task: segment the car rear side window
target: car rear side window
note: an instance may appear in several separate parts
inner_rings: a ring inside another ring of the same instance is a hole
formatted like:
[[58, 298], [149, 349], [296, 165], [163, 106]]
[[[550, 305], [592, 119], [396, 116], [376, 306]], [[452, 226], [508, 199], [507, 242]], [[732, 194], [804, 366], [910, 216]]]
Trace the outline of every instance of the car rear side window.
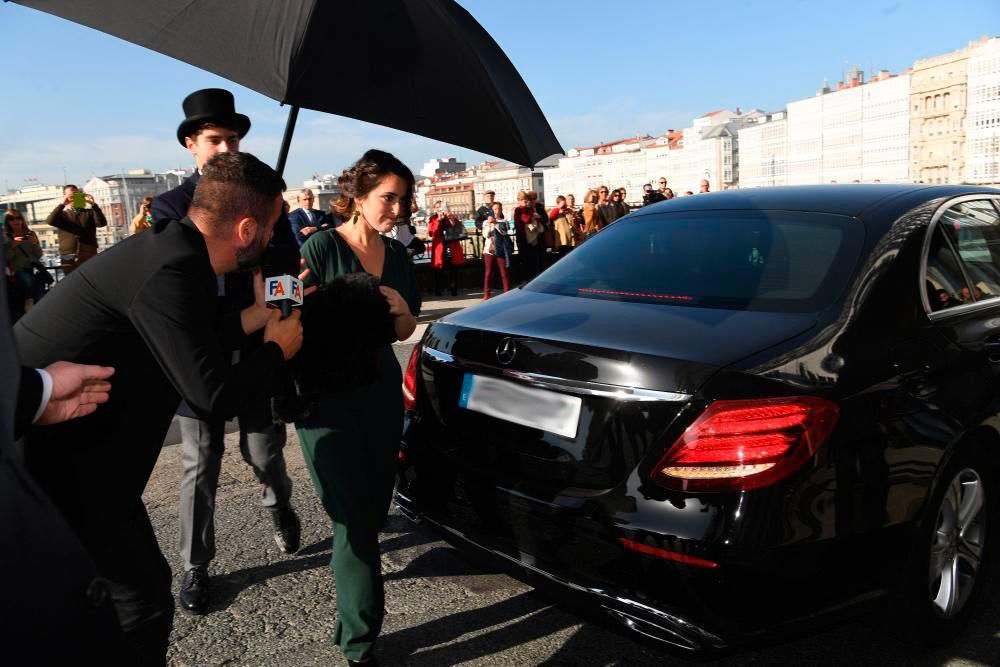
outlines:
[[842, 216], [814, 213], [763, 211], [698, 211], [648, 215], [625, 219], [612, 225], [562, 259], [528, 286], [530, 290], [582, 297], [716, 308], [789, 312], [816, 312], [826, 307], [842, 292], [858, 261], [864, 230], [858, 221]]
[[924, 283], [931, 312], [966, 304], [969, 291], [967, 283], [963, 275], [960, 263], [950, 243], [946, 240], [944, 231], [939, 227], [934, 230], [928, 254], [927, 269]]
[[1000, 215], [989, 200], [977, 200], [956, 204], [945, 211], [939, 220], [938, 227], [948, 238], [958, 254], [972, 287], [971, 294], [968, 286], [956, 295], [960, 303], [968, 303], [979, 300], [1000, 297]]

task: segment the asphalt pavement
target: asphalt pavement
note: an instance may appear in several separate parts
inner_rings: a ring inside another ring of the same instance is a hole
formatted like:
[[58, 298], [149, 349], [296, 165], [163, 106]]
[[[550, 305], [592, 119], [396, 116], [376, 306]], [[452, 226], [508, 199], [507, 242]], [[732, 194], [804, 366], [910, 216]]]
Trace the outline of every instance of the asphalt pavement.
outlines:
[[[832, 626], [818, 633], [735, 653], [713, 661], [692, 663], [683, 655], [644, 645], [610, 627], [586, 620], [511, 577], [475, 566], [423, 528], [415, 527], [393, 510], [382, 536], [382, 566], [386, 581], [386, 618], [377, 653], [382, 665], [721, 665], [1000, 665], [1000, 599], [990, 599], [969, 631], [950, 648], [924, 652], [890, 638], [877, 618], [865, 618]], [[285, 667], [347, 664], [329, 640], [336, 617], [335, 583], [329, 569], [331, 526], [313, 490], [294, 429], [289, 428], [285, 457], [294, 485], [292, 502], [302, 521], [302, 550], [290, 557], [282, 556], [273, 540], [270, 519], [258, 506], [259, 486], [240, 456], [235, 434], [228, 435], [217, 499], [216, 520], [217, 556], [211, 567], [213, 599], [206, 616], [190, 616], [177, 611], [169, 656], [170, 665], [271, 665]], [[161, 546], [173, 567], [175, 594], [182, 574], [178, 553], [178, 492], [181, 472], [179, 444], [164, 446], [144, 497]], [[478, 294], [465, 294], [463, 298], [427, 301], [422, 324], [477, 301]], [[395, 346], [398, 358], [404, 364], [418, 337]], [[754, 600], [740, 600], [733, 603], [752, 605]]]

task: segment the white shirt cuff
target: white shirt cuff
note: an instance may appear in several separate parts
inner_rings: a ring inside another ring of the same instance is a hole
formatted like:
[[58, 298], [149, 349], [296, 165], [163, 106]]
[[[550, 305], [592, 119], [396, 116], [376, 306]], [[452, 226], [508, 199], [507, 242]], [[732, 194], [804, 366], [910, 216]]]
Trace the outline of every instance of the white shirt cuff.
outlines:
[[43, 385], [43, 391], [41, 400], [38, 408], [33, 418], [33, 423], [39, 419], [47, 407], [52, 395], [53, 387], [53, 381], [50, 375], [43, 369], [36, 369], [42, 379]]

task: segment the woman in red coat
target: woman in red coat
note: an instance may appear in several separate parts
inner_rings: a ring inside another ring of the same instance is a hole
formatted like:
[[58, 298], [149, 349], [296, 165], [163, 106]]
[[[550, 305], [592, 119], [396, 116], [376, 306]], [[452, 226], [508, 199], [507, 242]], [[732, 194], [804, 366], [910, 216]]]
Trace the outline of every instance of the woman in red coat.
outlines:
[[461, 221], [449, 214], [448, 205], [438, 201], [435, 205], [435, 214], [431, 216], [428, 225], [428, 234], [431, 238], [432, 248], [432, 267], [434, 271], [435, 295], [442, 295], [442, 282], [447, 269], [451, 293], [453, 297], [457, 295], [457, 267], [464, 263], [464, 255], [461, 241], [444, 242], [444, 230], [449, 227], [462, 227]]

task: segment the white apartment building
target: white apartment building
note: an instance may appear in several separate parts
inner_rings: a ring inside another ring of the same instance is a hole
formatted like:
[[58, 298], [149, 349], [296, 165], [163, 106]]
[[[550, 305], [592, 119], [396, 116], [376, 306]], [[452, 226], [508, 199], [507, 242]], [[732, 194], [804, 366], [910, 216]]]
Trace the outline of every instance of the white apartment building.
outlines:
[[787, 184], [788, 124], [786, 111], [780, 111], [765, 115], [739, 130], [739, 184], [741, 188], [763, 187]]
[[689, 191], [695, 193], [699, 192], [701, 180], [707, 180], [711, 191], [718, 191], [738, 187], [740, 176], [740, 161], [739, 132], [743, 128], [767, 115], [755, 109], [744, 113], [738, 107], [736, 111], [722, 110], [709, 113], [695, 119], [691, 127], [683, 129], [683, 143], [664, 152], [661, 147], [653, 148], [647, 166], [651, 179], [666, 176], [670, 187], [677, 196]]
[[857, 86], [823, 96], [821, 110], [823, 182], [849, 183], [854, 180], [861, 181], [861, 163], [863, 131], [863, 99], [861, 87]]
[[967, 128], [965, 150], [965, 181], [974, 184], [1000, 184], [1000, 37], [976, 44], [971, 48], [968, 61], [967, 114]]
[[517, 205], [517, 196], [520, 191], [534, 191], [539, 195], [539, 200], [553, 207], [555, 194], [551, 196], [551, 201], [546, 200], [546, 192], [550, 192], [546, 186], [544, 175], [548, 170], [542, 165], [533, 169], [507, 161], [492, 161], [481, 164], [474, 169], [475, 173], [473, 184], [475, 206], [479, 208], [484, 202], [484, 192], [491, 190], [495, 193], [495, 201], [501, 202], [506, 216], [510, 216]]
[[788, 103], [787, 111], [787, 132], [788, 142], [787, 165], [787, 183], [792, 185], [801, 184], [811, 184], [825, 182], [823, 176], [823, 92], [817, 96]]
[[788, 163], [788, 184], [799, 184], [869, 182], [907, 182], [909, 173], [909, 74], [894, 76], [884, 71], [867, 84], [863, 83], [863, 72], [854, 68], [849, 74], [849, 82], [838, 84], [838, 90], [832, 91], [826, 86], [814, 97], [789, 103], [787, 111]]
[[736, 187], [738, 180], [738, 130], [744, 124], [761, 115], [758, 111], [746, 113], [723, 110], [710, 113], [695, 119], [692, 126], [683, 131], [683, 142], [673, 141], [667, 136], [658, 137], [642, 136], [572, 150], [558, 161], [558, 167], [545, 171], [545, 188], [548, 195], [574, 194], [581, 205], [586, 191], [605, 184], [610, 188], [626, 187], [626, 200], [631, 204], [642, 202], [642, 186], [649, 183], [655, 186], [659, 177], [666, 177], [670, 188], [679, 196], [686, 191], [698, 192], [700, 181], [707, 178], [713, 191]]
[[862, 96], [862, 159], [860, 180], [864, 182], [903, 183], [909, 181], [909, 163], [910, 119], [909, 114], [910, 74], [906, 73], [894, 76], [884, 69], [869, 83], [861, 88]]
[[650, 181], [647, 168], [645, 146], [653, 141], [653, 137], [643, 136], [601, 144], [591, 147], [570, 149], [566, 156], [559, 159], [556, 167], [544, 170], [544, 189], [550, 200], [547, 204], [554, 205], [555, 196], [573, 194], [578, 206], [584, 204], [583, 199], [587, 191], [605, 185], [611, 188], [626, 187], [626, 199], [630, 202], [641, 201], [643, 184]]

